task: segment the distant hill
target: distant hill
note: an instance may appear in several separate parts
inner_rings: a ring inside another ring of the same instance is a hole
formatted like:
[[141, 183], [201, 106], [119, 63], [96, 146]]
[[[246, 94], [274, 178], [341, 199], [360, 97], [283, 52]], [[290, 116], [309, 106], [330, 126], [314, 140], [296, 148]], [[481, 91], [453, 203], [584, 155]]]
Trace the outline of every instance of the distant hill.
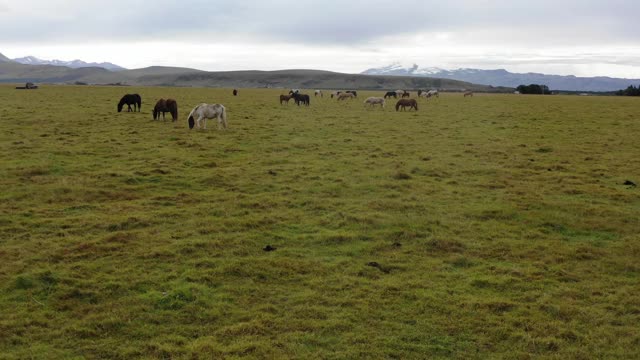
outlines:
[[107, 62], [97, 63], [93, 62], [89, 63], [78, 59], [70, 61], [54, 60], [48, 60], [40, 59], [36, 57], [32, 56], [25, 57], [13, 59], [13, 61], [23, 64], [28, 65], [46, 65], [63, 66], [72, 68], [76, 68], [97, 67], [112, 71], [121, 71], [126, 69], [120, 66]]
[[585, 77], [550, 75], [535, 73], [512, 73], [503, 69], [493, 70], [485, 70], [464, 68], [453, 70], [447, 70], [439, 68], [422, 68], [415, 64], [411, 66], [404, 66], [398, 62], [384, 67], [365, 70], [362, 74], [373, 75], [414, 76], [423, 76], [457, 80], [486, 85], [513, 87], [524, 84], [545, 84], [552, 90], [585, 91], [591, 91], [608, 92], [626, 88], [630, 85], [640, 84], [640, 79], [626, 79], [606, 77]]
[[114, 72], [97, 67], [90, 67], [74, 69], [68, 67], [47, 65], [27, 65], [14, 62], [0, 62], [0, 82], [22, 83], [28, 81], [39, 83], [70, 83], [81, 82], [91, 84], [112, 84], [119, 83], [131, 85], [201, 87], [255, 88], [266, 87], [296, 88], [393, 90], [398, 89], [428, 89], [435, 88], [444, 90], [461, 91], [465, 89], [476, 91], [513, 92], [512, 88], [497, 88], [453, 80], [422, 77], [374, 76], [355, 74], [346, 74], [326, 71], [312, 70], [248, 71], [209, 72], [186, 68], [168, 67], [152, 67]]

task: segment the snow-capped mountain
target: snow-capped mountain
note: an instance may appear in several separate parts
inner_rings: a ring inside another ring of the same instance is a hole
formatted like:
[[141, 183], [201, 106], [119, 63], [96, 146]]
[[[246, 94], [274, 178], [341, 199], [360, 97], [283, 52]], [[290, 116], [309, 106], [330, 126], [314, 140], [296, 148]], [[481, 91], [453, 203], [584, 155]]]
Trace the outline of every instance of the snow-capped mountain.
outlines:
[[2, 54], [1, 52], [0, 55], [0, 62], [11, 62], [11, 59], [10, 59]]
[[640, 79], [625, 79], [605, 77], [584, 77], [553, 75], [549, 75], [538, 73], [511, 73], [504, 69], [486, 70], [467, 68], [461, 68], [453, 70], [447, 70], [435, 67], [422, 68], [416, 64], [409, 66], [396, 63], [387, 66], [365, 70], [362, 74], [373, 75], [420, 76], [450, 79], [464, 81], [478, 84], [495, 86], [516, 87], [520, 85], [537, 84], [547, 85], [551, 90], [582, 91], [614, 91], [626, 88], [630, 85], [640, 85]]
[[126, 69], [117, 65], [107, 62], [97, 63], [93, 62], [89, 63], [78, 59], [70, 61], [54, 60], [48, 60], [40, 59], [36, 57], [32, 56], [27, 56], [25, 57], [13, 59], [13, 61], [23, 64], [30, 65], [46, 65], [63, 66], [73, 68], [98, 67], [103, 68], [107, 70], [113, 71], [117, 71], [126, 70]]

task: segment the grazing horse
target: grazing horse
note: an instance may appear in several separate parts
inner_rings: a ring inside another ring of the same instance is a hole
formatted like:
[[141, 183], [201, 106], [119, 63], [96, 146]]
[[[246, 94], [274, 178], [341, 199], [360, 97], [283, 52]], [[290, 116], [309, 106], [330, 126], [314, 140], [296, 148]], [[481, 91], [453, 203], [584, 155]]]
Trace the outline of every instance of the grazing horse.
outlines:
[[376, 97], [368, 97], [364, 102], [365, 106], [368, 106], [373, 108], [376, 105], [381, 105], [381, 109], [385, 107], [385, 100], [384, 98]]
[[204, 129], [206, 129], [206, 120], [216, 118], [218, 122], [218, 129], [222, 124], [223, 129], [227, 129], [227, 116], [226, 109], [223, 105], [219, 104], [208, 104], [202, 103], [193, 108], [188, 117], [189, 128], [193, 130], [194, 124], [199, 130], [201, 127], [200, 122], [204, 120]]
[[404, 94], [402, 94], [402, 98], [410, 98], [410, 92], [406, 92], [406, 90]]
[[473, 97], [474, 95], [475, 94], [471, 91], [466, 91], [468, 92], [465, 92], [463, 97], [467, 98], [466, 97], [468, 96]]
[[354, 97], [358, 98], [357, 97], [357, 91], [353, 90], [350, 90], [346, 91], [346, 93], [350, 93], [354, 95]]
[[398, 96], [402, 96], [405, 92], [405, 90], [397, 90], [395, 91], [397, 95]]
[[134, 105], [133, 111], [135, 112], [136, 110], [136, 104], [137, 106], [137, 111], [140, 112], [141, 108], [141, 102], [142, 102], [141, 98], [139, 94], [125, 94], [121, 99], [118, 104], [117, 108], [118, 112], [121, 112], [124, 104], [125, 104], [129, 107], [128, 108], [127, 112], [132, 112], [131, 105]]
[[390, 98], [392, 97], [397, 98], [397, 93], [394, 91], [391, 91], [387, 92], [384, 96], [385, 100], [386, 98]]
[[345, 92], [340, 94], [339, 93], [337, 100], [339, 101], [347, 99], [353, 99], [356, 97], [353, 93]]
[[178, 117], [178, 107], [177, 102], [173, 99], [169, 99], [165, 100], [160, 98], [156, 104], [153, 111], [153, 120], [159, 120], [160, 114], [161, 112], [164, 120], [165, 120], [165, 113], [168, 112], [172, 115], [172, 121], [177, 121]]
[[344, 92], [342, 91], [335, 91], [331, 93], [331, 98], [337, 97], [338, 96]]
[[314, 95], [315, 97], [319, 96], [323, 97], [323, 92], [320, 90], [316, 90], [314, 91]]
[[237, 89], [233, 89], [233, 96], [237, 96], [238, 94], [238, 90]]
[[280, 95], [280, 103], [282, 106], [285, 102], [288, 105], [290, 99], [293, 98], [293, 95]]
[[292, 89], [289, 91], [289, 95], [299, 94], [300, 92], [300, 90], [298, 89]]
[[408, 106], [410, 111], [412, 109], [410, 108], [415, 108], [416, 111], [418, 111], [418, 104], [416, 100], [414, 99], [401, 99], [397, 102], [396, 107], [396, 111], [400, 111], [399, 110], [401, 107], [404, 112], [406, 109]]
[[301, 103], [306, 106], [310, 106], [310, 99], [309, 95], [305, 94], [295, 93], [293, 94], [292, 95], [292, 99], [293, 98], [296, 104], [296, 105], [300, 106]]
[[439, 94], [438, 90], [430, 90], [427, 92], [428, 96], [426, 97], [438, 97], [439, 99]]

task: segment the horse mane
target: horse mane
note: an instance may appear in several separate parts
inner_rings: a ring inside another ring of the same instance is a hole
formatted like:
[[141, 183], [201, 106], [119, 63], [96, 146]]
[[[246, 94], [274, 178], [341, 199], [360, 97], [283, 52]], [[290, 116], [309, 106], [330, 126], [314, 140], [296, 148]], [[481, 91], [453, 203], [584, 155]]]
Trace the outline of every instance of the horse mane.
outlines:
[[189, 124], [191, 128], [194, 126], [192, 125], [195, 121], [194, 117], [193, 119], [193, 114], [198, 110], [200, 106], [204, 105], [205, 104], [200, 104], [198, 105], [192, 109], [193, 110], [189, 113], [188, 118]]

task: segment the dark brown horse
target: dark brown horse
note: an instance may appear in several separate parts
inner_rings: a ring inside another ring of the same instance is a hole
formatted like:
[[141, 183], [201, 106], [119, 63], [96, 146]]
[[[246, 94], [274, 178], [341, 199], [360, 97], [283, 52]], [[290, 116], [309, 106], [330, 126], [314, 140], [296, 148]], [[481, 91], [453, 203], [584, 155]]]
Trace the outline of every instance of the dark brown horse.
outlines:
[[396, 107], [396, 111], [400, 111], [399, 110], [401, 107], [404, 112], [406, 109], [408, 106], [410, 111], [412, 109], [410, 108], [415, 108], [416, 111], [418, 111], [418, 104], [416, 100], [414, 99], [401, 99], [397, 102]]
[[159, 120], [160, 116], [160, 113], [162, 113], [163, 120], [165, 120], [165, 113], [168, 112], [172, 115], [172, 120], [177, 122], [178, 116], [178, 107], [177, 102], [173, 99], [169, 99], [165, 100], [160, 98], [156, 104], [153, 111], [153, 116], [154, 120]]
[[406, 93], [402, 94], [402, 98], [408, 98], [410, 97], [410, 93], [406, 91], [404, 92]]
[[233, 96], [237, 96], [238, 95], [238, 91], [239, 90], [235, 89], [233, 91]]
[[300, 104], [307, 106], [311, 105], [310, 104], [310, 99], [309, 95], [305, 94], [298, 93], [294, 93], [292, 96], [297, 106], [300, 106]]

